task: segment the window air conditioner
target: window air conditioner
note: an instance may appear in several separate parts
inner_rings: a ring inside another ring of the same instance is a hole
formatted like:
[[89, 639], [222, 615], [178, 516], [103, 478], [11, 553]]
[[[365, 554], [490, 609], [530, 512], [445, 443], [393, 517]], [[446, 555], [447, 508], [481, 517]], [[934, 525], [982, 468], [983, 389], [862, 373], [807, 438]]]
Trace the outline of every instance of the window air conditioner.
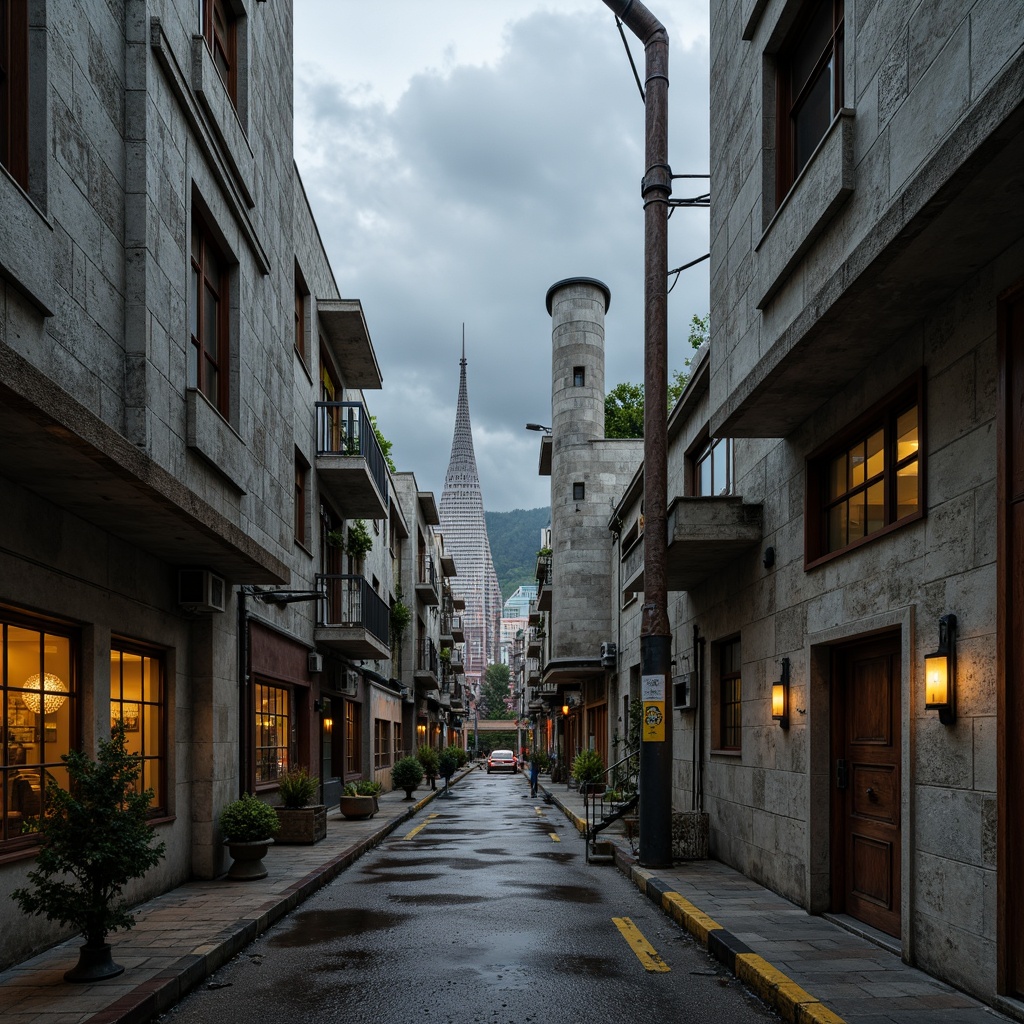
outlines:
[[207, 570], [195, 569], [181, 569], [178, 576], [178, 602], [181, 607], [191, 612], [202, 613], [223, 612], [225, 608], [227, 587], [224, 579]]
[[617, 653], [617, 644], [614, 642], [605, 642], [600, 644], [600, 655], [603, 667], [614, 667], [616, 663]]
[[307, 653], [307, 661], [308, 671], [311, 675], [323, 672], [323, 655], [316, 651]]

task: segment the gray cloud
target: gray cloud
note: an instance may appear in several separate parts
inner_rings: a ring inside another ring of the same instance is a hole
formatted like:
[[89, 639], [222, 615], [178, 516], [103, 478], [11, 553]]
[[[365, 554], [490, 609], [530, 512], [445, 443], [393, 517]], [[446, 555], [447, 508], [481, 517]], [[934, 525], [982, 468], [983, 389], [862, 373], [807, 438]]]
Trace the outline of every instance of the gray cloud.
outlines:
[[[320, 75], [297, 54], [296, 118], [314, 139], [299, 156], [301, 172], [343, 296], [361, 298], [385, 379], [383, 391], [367, 393], [367, 402], [392, 442], [399, 469], [414, 469], [420, 486], [440, 493], [448, 460], [457, 399], [461, 325], [465, 322], [471, 411], [485, 507], [495, 511], [548, 503], [547, 480], [536, 476], [538, 436], [522, 429], [527, 421], [547, 422], [550, 412], [550, 322], [544, 308], [544, 292], [556, 279], [581, 274], [602, 278], [613, 291], [608, 321], [607, 381], [642, 380], [642, 239], [643, 109], [611, 14], [599, 10], [576, 15], [534, 14], [510, 25], [504, 55], [490, 66], [457, 65], [414, 76], [394, 108], [370, 102], [360, 85]], [[673, 45], [669, 156], [677, 173], [707, 170], [707, 48]], [[670, 298], [670, 364], [681, 368], [690, 315], [708, 311], [707, 274], [703, 267], [686, 275]], [[708, 251], [707, 212], [678, 210], [671, 221], [671, 266]], [[676, 194], [702, 192], [707, 185], [680, 182]], [[642, 47], [631, 39], [634, 56], [642, 64]]]

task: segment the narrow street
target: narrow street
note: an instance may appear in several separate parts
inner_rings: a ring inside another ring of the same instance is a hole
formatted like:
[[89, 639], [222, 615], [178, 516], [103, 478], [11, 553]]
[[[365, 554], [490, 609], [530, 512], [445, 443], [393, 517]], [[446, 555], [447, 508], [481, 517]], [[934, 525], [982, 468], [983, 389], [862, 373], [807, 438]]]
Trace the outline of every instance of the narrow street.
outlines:
[[527, 1024], [534, 1021], [589, 1022], [612, 1019], [625, 1024], [663, 1020], [733, 1024], [777, 1019], [614, 869], [586, 865], [581, 838], [558, 810], [530, 797], [523, 778], [474, 772], [448, 797], [437, 800], [243, 952], [161, 1020], [178, 1024], [231, 1024], [271, 1016], [296, 1022], [435, 1021], [456, 1024]]

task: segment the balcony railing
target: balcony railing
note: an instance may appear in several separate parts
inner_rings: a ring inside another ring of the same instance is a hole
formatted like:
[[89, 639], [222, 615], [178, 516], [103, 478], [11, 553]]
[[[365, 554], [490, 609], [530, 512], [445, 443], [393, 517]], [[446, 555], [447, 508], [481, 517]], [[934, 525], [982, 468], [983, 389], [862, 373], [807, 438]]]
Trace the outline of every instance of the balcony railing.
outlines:
[[422, 638], [417, 641], [415, 651], [415, 672], [429, 673], [436, 678], [439, 674], [439, 653], [437, 647], [430, 638]]
[[425, 604], [435, 605], [439, 603], [438, 576], [433, 556], [423, 554], [418, 561], [416, 583], [416, 591]]
[[322, 401], [316, 403], [317, 457], [334, 457], [359, 458], [365, 460], [366, 468], [386, 506], [388, 495], [388, 476], [386, 464], [368, 413], [361, 402]]
[[316, 576], [316, 586], [324, 596], [318, 603], [318, 626], [338, 628], [364, 628], [385, 645], [388, 641], [389, 621], [388, 605], [372, 588], [367, 580], [361, 575], [340, 574], [322, 574]]

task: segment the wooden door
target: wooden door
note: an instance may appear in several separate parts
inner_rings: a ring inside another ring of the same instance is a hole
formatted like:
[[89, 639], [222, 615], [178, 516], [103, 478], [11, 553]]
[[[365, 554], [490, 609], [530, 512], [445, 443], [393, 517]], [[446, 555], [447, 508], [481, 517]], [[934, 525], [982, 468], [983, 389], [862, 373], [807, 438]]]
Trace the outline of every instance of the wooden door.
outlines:
[[998, 871], [999, 940], [997, 985], [1002, 993], [1024, 997], [1024, 827], [1021, 795], [1024, 791], [1024, 283], [1005, 296], [999, 307], [1000, 376], [999, 459], [999, 549], [997, 563], [999, 604], [998, 675], [999, 752], [998, 809], [999, 832]]
[[901, 890], [901, 720], [900, 649], [898, 637], [886, 637], [838, 649], [834, 655], [832, 706], [832, 867], [833, 907], [894, 936], [900, 936]]

